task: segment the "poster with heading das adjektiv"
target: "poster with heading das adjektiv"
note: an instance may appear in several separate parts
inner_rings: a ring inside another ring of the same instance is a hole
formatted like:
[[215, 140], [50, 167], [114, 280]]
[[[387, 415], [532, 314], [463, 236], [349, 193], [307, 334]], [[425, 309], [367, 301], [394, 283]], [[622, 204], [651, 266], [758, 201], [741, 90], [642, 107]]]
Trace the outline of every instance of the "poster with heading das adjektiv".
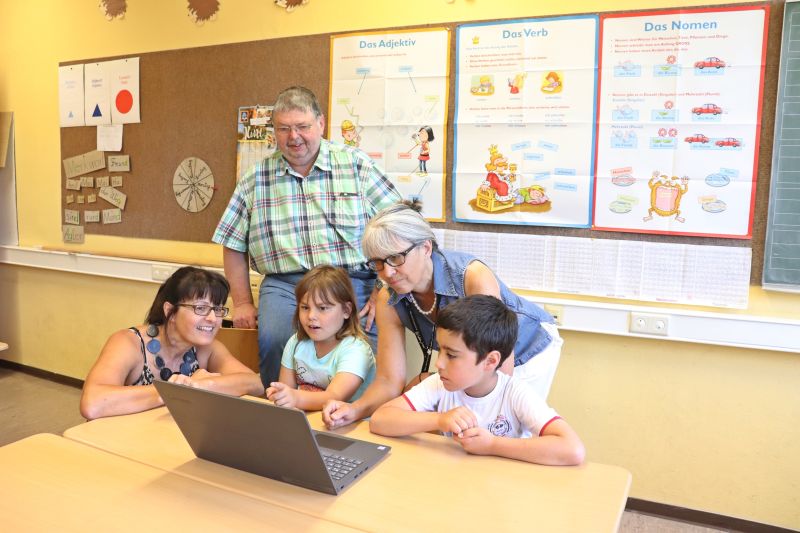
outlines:
[[449, 31], [443, 27], [417, 30], [359, 33], [331, 37], [331, 86], [328, 130], [330, 139], [365, 151], [387, 174], [404, 198], [420, 200], [423, 205], [422, 214], [430, 221], [444, 221], [444, 199], [446, 162], [449, 58]]

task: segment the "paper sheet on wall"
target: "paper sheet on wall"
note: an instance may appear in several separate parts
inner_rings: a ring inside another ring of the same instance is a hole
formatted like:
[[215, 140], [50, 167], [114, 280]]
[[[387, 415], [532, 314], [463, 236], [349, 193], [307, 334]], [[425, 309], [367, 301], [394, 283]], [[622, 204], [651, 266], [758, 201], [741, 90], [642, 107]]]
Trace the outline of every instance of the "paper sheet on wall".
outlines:
[[139, 57], [131, 57], [107, 62], [105, 66], [110, 83], [110, 97], [111, 119], [113, 124], [140, 123], [139, 61]]
[[744, 247], [712, 246], [602, 239], [445, 230], [437, 239], [442, 248], [471, 253], [487, 264], [508, 286], [518, 289], [651, 301], [743, 309], [747, 308], [751, 261], [751, 249]]
[[275, 134], [271, 119], [272, 115], [272, 106], [259, 105], [239, 106], [237, 124], [237, 168], [236, 173], [237, 181], [257, 163], [273, 154], [277, 147]]
[[63, 162], [66, 176], [68, 179], [95, 171], [100, 169], [105, 168], [105, 160], [104, 153], [100, 151], [92, 151], [79, 155], [64, 159]]
[[108, 155], [108, 170], [112, 172], [130, 172], [130, 155]]
[[602, 31], [596, 183], [594, 228], [624, 231], [743, 238], [751, 236], [756, 181], [767, 20], [764, 6], [672, 11], [601, 16]]
[[112, 124], [110, 125], [101, 125], [97, 126], [97, 151], [120, 151], [122, 147], [123, 133], [123, 124]]
[[85, 124], [90, 125], [111, 124], [110, 103], [110, 90], [108, 74], [104, 63], [88, 63], [84, 65], [84, 110]]
[[430, 28], [423, 30], [362, 33], [334, 36], [331, 42], [331, 86], [328, 129], [330, 139], [362, 149], [382, 168], [405, 198], [422, 200], [423, 214], [428, 220], [443, 221], [446, 159], [446, 128], [447, 120], [449, 31], [442, 28]]
[[84, 232], [84, 226], [66, 225], [62, 225], [62, 240], [64, 243], [83, 244], [85, 239]]
[[66, 127], [81, 126], [85, 125], [84, 110], [84, 64], [60, 66], [58, 71], [59, 83], [59, 105], [60, 127]]
[[453, 200], [455, 220], [470, 222], [588, 227], [590, 222], [592, 186], [597, 41], [598, 19], [594, 15], [461, 25], [458, 30]]

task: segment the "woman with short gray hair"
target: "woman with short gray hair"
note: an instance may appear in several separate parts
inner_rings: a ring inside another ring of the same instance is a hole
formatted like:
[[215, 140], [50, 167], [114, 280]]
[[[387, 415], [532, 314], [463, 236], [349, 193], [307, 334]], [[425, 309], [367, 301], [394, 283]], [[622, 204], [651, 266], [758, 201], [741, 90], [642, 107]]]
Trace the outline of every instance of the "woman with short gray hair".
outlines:
[[537, 305], [515, 294], [484, 263], [469, 254], [440, 249], [430, 226], [420, 213], [420, 203], [402, 202], [384, 209], [375, 215], [366, 226], [362, 241], [362, 249], [370, 265], [384, 285], [378, 296], [376, 313], [378, 340], [376, 378], [358, 401], [351, 404], [331, 400], [323, 409], [323, 419], [329, 428], [339, 427], [371, 415], [383, 403], [401, 394], [404, 388], [406, 371], [405, 330], [411, 330], [424, 354], [421, 372], [408, 385], [415, 385], [427, 376], [433, 350], [438, 350], [435, 322], [439, 310], [455, 300], [471, 294], [485, 294], [497, 297], [516, 313], [519, 321], [519, 334], [512, 357], [508, 358], [500, 370], [518, 377], [530, 384], [544, 400], [547, 396], [560, 358], [562, 342], [552, 317]]

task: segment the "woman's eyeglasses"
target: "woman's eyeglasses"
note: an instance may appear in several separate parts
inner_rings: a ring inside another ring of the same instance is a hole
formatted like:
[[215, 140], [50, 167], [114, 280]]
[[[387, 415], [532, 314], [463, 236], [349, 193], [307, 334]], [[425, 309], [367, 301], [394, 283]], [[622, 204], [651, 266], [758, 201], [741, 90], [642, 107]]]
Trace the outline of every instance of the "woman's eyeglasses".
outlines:
[[223, 317], [227, 315], [229, 310], [227, 307], [221, 306], [211, 306], [203, 304], [176, 304], [179, 306], [192, 308], [196, 315], [206, 317], [213, 311], [216, 317]]
[[382, 259], [376, 258], [372, 258], [367, 261], [369, 268], [376, 272], [383, 270], [385, 264], [395, 268], [404, 264], [406, 260], [406, 256], [419, 244], [412, 244], [410, 247], [403, 251], [396, 254], [393, 254]]

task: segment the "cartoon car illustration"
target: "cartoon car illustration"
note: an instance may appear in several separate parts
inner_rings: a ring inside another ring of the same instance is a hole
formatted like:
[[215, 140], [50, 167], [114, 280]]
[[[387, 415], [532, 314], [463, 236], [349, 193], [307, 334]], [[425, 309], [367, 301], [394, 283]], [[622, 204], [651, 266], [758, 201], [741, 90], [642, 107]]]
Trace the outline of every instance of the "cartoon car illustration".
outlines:
[[729, 146], [732, 147], [737, 147], [741, 146], [741, 142], [737, 139], [732, 137], [727, 137], [729, 138], [720, 139], [715, 142], [716, 146], [721, 147]]
[[693, 135], [685, 138], [684, 141], [690, 143], [699, 142], [704, 144], [709, 142], [709, 138], [706, 136], [702, 134], [697, 133]]
[[712, 103], [708, 103], [701, 106], [692, 108], [692, 113], [697, 115], [710, 114], [717, 115], [722, 113], [722, 108]]
[[706, 68], [716, 68], [718, 69], [726, 66], [725, 62], [718, 58], [712, 56], [699, 61], [695, 62], [695, 68], [701, 69]]

